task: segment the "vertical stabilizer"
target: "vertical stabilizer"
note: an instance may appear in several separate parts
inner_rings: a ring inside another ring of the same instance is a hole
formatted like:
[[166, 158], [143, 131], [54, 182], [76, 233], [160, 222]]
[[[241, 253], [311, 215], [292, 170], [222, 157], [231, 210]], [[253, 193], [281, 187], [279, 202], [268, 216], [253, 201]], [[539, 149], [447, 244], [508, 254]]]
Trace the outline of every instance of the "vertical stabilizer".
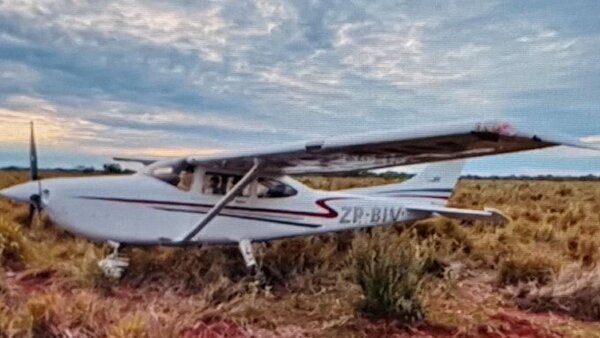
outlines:
[[393, 197], [420, 203], [429, 203], [439, 205], [445, 205], [452, 194], [455, 186], [459, 179], [464, 165], [464, 160], [441, 162], [428, 165], [424, 170], [405, 182], [394, 184], [364, 188], [347, 190], [345, 192], [370, 195], [384, 197]]

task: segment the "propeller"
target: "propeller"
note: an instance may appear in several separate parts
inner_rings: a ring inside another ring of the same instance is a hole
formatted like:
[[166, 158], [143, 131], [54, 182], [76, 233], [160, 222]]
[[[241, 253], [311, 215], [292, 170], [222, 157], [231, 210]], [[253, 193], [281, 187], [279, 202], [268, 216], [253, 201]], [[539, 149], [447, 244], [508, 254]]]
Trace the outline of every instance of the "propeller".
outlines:
[[38, 194], [32, 194], [30, 197], [29, 215], [28, 216], [30, 224], [36, 214], [38, 218], [38, 222], [43, 207], [41, 198], [42, 194], [42, 187], [40, 179], [39, 181], [38, 167], [37, 154], [34, 131], [34, 125], [33, 120], [30, 124], [30, 180], [38, 182]]

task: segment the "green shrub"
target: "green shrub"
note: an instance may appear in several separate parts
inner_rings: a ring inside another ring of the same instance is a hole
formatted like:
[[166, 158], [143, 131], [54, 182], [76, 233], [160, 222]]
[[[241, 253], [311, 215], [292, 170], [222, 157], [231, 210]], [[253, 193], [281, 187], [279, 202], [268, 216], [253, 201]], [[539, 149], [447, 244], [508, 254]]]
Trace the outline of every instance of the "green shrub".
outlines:
[[360, 309], [364, 314], [380, 318], [392, 318], [406, 324], [421, 320], [424, 316], [422, 301], [422, 283], [429, 267], [433, 261], [428, 251], [406, 236], [400, 238], [387, 236], [377, 228], [370, 239], [362, 237], [356, 240], [354, 244], [354, 265], [356, 272], [356, 280], [363, 292], [364, 298], [360, 305]]

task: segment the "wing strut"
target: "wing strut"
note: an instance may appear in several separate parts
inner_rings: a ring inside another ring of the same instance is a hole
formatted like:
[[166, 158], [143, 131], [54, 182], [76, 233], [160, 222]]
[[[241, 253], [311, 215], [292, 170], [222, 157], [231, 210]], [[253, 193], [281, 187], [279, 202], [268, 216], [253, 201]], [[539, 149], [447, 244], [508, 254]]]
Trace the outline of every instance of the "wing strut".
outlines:
[[196, 225], [194, 229], [184, 236], [181, 242], [188, 242], [200, 232], [224, 207], [248, 185], [255, 179], [259, 172], [260, 164], [259, 160], [255, 160], [254, 164], [251, 168], [241, 179], [237, 184], [235, 184], [229, 192], [211, 208], [201, 221]]

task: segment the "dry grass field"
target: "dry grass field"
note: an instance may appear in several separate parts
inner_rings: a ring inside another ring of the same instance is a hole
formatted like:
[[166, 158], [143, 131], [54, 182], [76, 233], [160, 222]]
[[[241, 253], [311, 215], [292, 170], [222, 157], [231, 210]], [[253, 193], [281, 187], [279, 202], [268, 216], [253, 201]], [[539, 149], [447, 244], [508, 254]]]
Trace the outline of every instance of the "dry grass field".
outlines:
[[[104, 245], [91, 243], [63, 232], [44, 219], [31, 225], [27, 225], [27, 208], [0, 199], [0, 337], [412, 337], [600, 337], [600, 182], [490, 181], [461, 181], [451, 202], [453, 206], [475, 208], [486, 206], [502, 209], [512, 220], [509, 224], [498, 226], [479, 222], [463, 223], [440, 218], [386, 228], [272, 242], [258, 246], [259, 257], [268, 281], [266, 287], [247, 276], [237, 249], [216, 247], [188, 249], [161, 248], [127, 249], [133, 265], [121, 280], [109, 280], [102, 276], [95, 263], [109, 251]], [[309, 177], [302, 180], [312, 187], [334, 189], [386, 183], [393, 179], [373, 178], [323, 178]], [[26, 173], [0, 172], [0, 188], [26, 180]]]

